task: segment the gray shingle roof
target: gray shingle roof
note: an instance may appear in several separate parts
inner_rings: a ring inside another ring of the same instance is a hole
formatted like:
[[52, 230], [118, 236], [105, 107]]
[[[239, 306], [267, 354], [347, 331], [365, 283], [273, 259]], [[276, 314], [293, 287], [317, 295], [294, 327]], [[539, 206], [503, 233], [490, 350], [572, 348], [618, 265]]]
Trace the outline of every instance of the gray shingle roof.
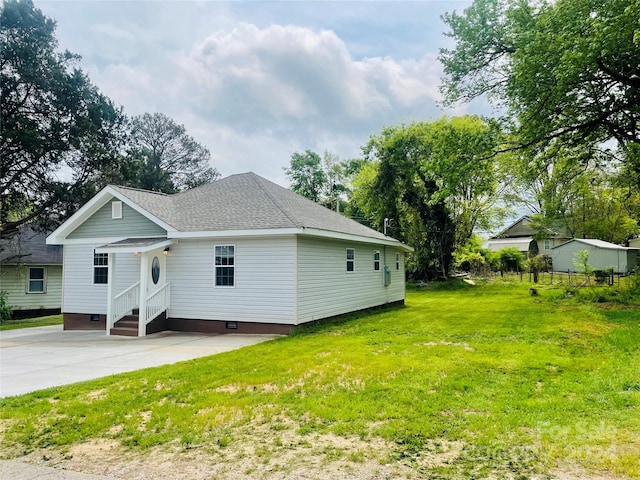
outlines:
[[630, 247], [626, 247], [615, 244], [608, 242], [596, 239], [579, 239], [577, 238], [570, 241], [560, 245], [554, 248], [557, 248], [568, 245], [569, 243], [574, 242], [582, 243], [593, 246], [599, 248], [605, 249], [620, 250], [637, 250], [636, 248]]
[[24, 225], [20, 227], [20, 233], [10, 239], [0, 241], [0, 261], [8, 265], [24, 264], [33, 265], [61, 265], [63, 257], [61, 245], [46, 245], [46, 234], [36, 231], [29, 225]]
[[380, 233], [315, 203], [251, 172], [242, 174], [233, 175], [209, 184], [173, 195], [168, 195], [122, 187], [112, 187], [153, 215], [181, 232], [215, 232], [229, 230], [249, 230], [303, 228], [310, 228], [352, 235], [381, 239], [391, 239]]

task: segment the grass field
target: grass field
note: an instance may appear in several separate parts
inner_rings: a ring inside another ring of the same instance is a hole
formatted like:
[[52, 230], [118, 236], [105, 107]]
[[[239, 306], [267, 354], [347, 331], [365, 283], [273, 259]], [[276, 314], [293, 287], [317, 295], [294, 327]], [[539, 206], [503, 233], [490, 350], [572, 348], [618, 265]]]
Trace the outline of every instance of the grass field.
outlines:
[[126, 457], [168, 451], [211, 464], [241, 458], [245, 475], [267, 478], [274, 472], [291, 473], [308, 457], [322, 458], [314, 468], [326, 470], [336, 461], [357, 472], [359, 464], [400, 465], [405, 478], [553, 478], [575, 471], [611, 478], [640, 478], [640, 306], [584, 303], [575, 298], [566, 298], [562, 289], [543, 286], [538, 297], [529, 296], [527, 284], [497, 283], [472, 287], [460, 281], [425, 290], [409, 289], [406, 307], [349, 315], [271, 342], [215, 356], [1, 400], [3, 458], [34, 454], [73, 456], [81, 445], [109, 445]]
[[13, 320], [9, 320], [0, 325], [0, 331], [43, 326], [56, 325], [62, 325], [63, 321], [62, 314], [56, 314], [58, 315], [53, 315], [41, 317]]

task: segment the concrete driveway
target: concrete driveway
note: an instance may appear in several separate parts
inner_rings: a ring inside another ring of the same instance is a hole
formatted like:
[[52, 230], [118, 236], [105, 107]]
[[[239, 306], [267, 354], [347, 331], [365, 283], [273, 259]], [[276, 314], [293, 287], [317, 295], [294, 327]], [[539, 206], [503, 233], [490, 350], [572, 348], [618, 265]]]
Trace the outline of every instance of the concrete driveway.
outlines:
[[0, 397], [14, 396], [41, 389], [152, 367], [215, 354], [262, 342], [277, 337], [276, 335], [243, 335], [237, 334], [209, 335], [179, 332], [163, 332], [143, 337], [106, 336], [103, 331], [64, 331], [61, 325], [4, 331], [0, 331]]

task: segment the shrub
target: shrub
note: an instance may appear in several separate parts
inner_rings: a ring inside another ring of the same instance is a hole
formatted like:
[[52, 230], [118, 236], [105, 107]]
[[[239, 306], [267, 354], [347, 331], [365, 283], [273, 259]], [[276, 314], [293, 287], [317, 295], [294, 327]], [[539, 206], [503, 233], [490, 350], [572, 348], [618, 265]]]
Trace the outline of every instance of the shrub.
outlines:
[[606, 280], [611, 286], [613, 278], [613, 273], [614, 269], [612, 267], [605, 269], [597, 269], [593, 271], [594, 276], [597, 284], [604, 284]]
[[490, 250], [482, 248], [482, 238], [475, 234], [462, 246], [460, 246], [453, 252], [454, 266], [466, 272], [478, 275], [484, 272], [490, 265]]
[[7, 301], [8, 292], [4, 291], [0, 291], [0, 325], [11, 319], [12, 314], [12, 310], [10, 306]]
[[519, 272], [522, 271], [525, 263], [525, 255], [516, 248], [514, 247], [507, 247], [496, 252], [496, 256], [498, 269], [502, 272], [507, 271], [515, 271]]

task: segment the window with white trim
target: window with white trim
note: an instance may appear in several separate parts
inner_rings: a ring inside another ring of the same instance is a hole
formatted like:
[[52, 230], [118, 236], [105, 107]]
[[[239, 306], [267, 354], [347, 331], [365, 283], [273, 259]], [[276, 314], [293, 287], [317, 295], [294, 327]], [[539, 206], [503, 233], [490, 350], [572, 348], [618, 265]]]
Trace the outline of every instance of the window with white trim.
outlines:
[[374, 271], [379, 271], [380, 269], [380, 251], [374, 251], [373, 254], [373, 259]]
[[353, 248], [347, 248], [346, 251], [346, 272], [354, 272], [355, 270], [355, 249]]
[[400, 254], [397, 252], [396, 251], [395, 260], [396, 270], [399, 270], [400, 268]]
[[93, 278], [93, 284], [108, 284], [108, 253], [96, 253], [94, 250], [94, 256], [93, 263], [94, 267]]
[[235, 287], [235, 245], [215, 245], [215, 286], [230, 287]]
[[46, 274], [45, 267], [29, 267], [28, 276], [27, 293], [46, 293]]
[[551, 244], [550, 240], [544, 240], [544, 248], [545, 250], [549, 250], [551, 248]]
[[111, 203], [112, 209], [112, 219], [121, 219], [122, 217], [122, 201], [114, 201]]

